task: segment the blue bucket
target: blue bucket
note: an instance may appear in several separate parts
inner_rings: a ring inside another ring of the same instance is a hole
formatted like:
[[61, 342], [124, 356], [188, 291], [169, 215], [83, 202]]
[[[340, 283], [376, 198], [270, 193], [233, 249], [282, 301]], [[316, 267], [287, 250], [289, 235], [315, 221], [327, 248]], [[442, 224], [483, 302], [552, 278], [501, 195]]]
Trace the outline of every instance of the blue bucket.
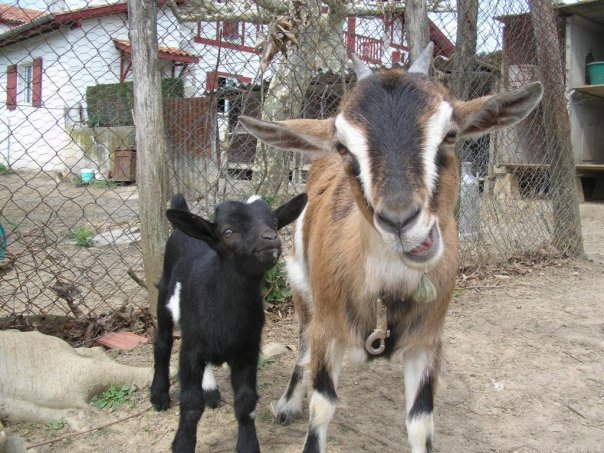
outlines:
[[90, 169], [82, 169], [81, 172], [81, 179], [82, 183], [87, 184], [91, 182], [94, 178], [95, 174], [94, 170]]
[[6, 233], [1, 223], [0, 225], [0, 261], [2, 261], [5, 257], [5, 253], [7, 246]]

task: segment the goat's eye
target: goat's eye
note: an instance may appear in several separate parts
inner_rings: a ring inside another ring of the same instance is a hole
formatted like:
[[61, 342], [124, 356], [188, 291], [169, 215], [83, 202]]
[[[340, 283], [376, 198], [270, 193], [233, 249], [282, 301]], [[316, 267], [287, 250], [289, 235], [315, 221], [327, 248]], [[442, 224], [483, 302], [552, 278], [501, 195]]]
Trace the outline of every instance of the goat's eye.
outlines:
[[231, 229], [227, 229], [223, 231], [223, 237], [228, 238], [232, 236], [233, 232]]
[[448, 144], [454, 144], [456, 141], [459, 135], [457, 131], [453, 130], [450, 130], [446, 135], [444, 139], [444, 142]]
[[349, 151], [347, 147], [340, 143], [337, 143], [336, 145], [336, 149], [339, 154], [343, 156], [349, 153]]

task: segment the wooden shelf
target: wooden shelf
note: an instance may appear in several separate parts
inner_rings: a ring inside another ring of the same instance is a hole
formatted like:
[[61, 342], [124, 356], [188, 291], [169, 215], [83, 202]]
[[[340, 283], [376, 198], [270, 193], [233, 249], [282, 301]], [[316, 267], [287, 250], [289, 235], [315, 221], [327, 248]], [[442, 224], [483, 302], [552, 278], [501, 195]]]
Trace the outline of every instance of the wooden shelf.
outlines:
[[597, 85], [586, 85], [575, 87], [572, 89], [577, 92], [594, 96], [599, 97], [604, 99], [604, 84], [599, 84]]

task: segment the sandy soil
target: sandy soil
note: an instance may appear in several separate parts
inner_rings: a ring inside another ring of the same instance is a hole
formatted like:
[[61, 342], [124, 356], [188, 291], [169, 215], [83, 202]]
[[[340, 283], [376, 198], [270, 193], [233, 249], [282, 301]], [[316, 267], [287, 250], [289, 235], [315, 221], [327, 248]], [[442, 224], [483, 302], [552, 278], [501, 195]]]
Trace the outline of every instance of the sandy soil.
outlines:
[[[519, 261], [498, 268], [461, 276], [458, 290], [451, 304], [444, 337], [445, 357], [435, 409], [435, 452], [604, 452], [604, 248], [604, 205], [584, 205], [582, 210], [587, 252], [591, 260], [562, 260], [545, 262]], [[390, 362], [377, 361], [371, 365], [345, 364], [339, 389], [339, 407], [329, 429], [329, 452], [384, 451], [408, 451], [404, 422], [404, 397], [401, 360], [396, 359]], [[133, 416], [112, 426], [40, 447], [42, 452], [153, 452], [168, 451], [177, 425], [178, 406], [160, 414], [148, 409], [147, 389], [143, 389], [134, 405], [108, 413], [93, 409], [82, 418], [90, 428]], [[292, 350], [261, 366], [258, 379], [261, 398], [258, 408], [257, 426], [262, 449], [267, 452], [300, 452], [305, 433], [307, 412], [291, 426], [283, 427], [273, 422], [272, 407], [285, 386], [295, 358], [297, 321], [285, 311], [283, 320], [268, 322], [264, 340], [290, 345]], [[234, 452], [236, 424], [230, 404], [233, 400], [225, 369], [216, 372], [225, 400], [219, 409], [206, 411], [198, 429], [198, 452]], [[55, 431], [38, 425], [9, 424], [8, 428], [25, 438], [28, 445], [75, 433], [69, 426]], [[146, 345], [129, 352], [115, 353], [117, 360], [128, 364], [147, 365], [152, 363], [152, 346]], [[176, 385], [172, 390], [173, 398], [178, 394]]]

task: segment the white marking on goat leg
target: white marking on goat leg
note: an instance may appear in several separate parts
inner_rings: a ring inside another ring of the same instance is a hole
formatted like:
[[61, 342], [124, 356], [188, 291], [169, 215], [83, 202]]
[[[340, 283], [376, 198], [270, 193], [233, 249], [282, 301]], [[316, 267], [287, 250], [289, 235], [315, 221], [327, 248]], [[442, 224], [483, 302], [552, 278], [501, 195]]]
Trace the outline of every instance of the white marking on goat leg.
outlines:
[[321, 393], [315, 390], [313, 390], [309, 407], [310, 413], [310, 417], [309, 436], [313, 433], [317, 436], [319, 445], [319, 450], [324, 453], [326, 446], [327, 432], [328, 426], [335, 413], [336, 407], [336, 402], [327, 398]]
[[255, 406], [253, 411], [251, 413], [250, 411], [249, 417], [252, 421], [253, 420], [256, 418], [257, 413], [256, 408], [257, 410], [257, 406]]
[[346, 351], [346, 345], [344, 342], [336, 341], [332, 341], [327, 351], [327, 359], [329, 363], [331, 368], [331, 372], [330, 374], [332, 379], [334, 390], [337, 388], [342, 367], [343, 356]]
[[261, 196], [256, 194], [249, 197], [246, 202], [248, 204], [250, 204], [261, 199]]
[[423, 349], [419, 348], [415, 350], [407, 351], [403, 354], [404, 376], [405, 390], [406, 408], [407, 414], [409, 414], [414, 404], [423, 377], [428, 369], [429, 359], [427, 351]]
[[180, 316], [180, 295], [182, 286], [180, 282], [177, 282], [175, 285], [174, 292], [168, 301], [167, 308], [171, 311], [174, 324], [178, 324]]
[[373, 203], [370, 161], [367, 140], [365, 136], [359, 128], [351, 124], [340, 113], [335, 120], [335, 124], [338, 138], [356, 158], [359, 164], [360, 170], [360, 177], [366, 199], [371, 203]]
[[345, 342], [335, 340], [330, 342], [326, 352], [325, 359], [327, 363], [326, 368], [329, 372], [329, 378], [322, 378], [322, 391], [314, 389], [312, 394], [309, 408], [310, 414], [309, 430], [307, 442], [317, 441], [320, 452], [325, 452], [328, 426], [335, 413], [337, 400], [336, 390], [342, 365], [342, 361], [346, 347]]
[[424, 131], [424, 145], [423, 152], [424, 176], [424, 182], [430, 194], [433, 192], [438, 175], [438, 170], [436, 164], [436, 156], [440, 145], [449, 128], [453, 109], [450, 103], [442, 101], [433, 115], [429, 118]]
[[276, 408], [277, 414], [281, 414], [286, 417], [294, 417], [302, 412], [302, 406], [305, 390], [305, 373], [303, 370], [302, 375], [299, 381], [295, 383], [293, 390], [288, 399], [289, 382], [288, 387], [285, 392], [278, 401]]
[[307, 365], [310, 359], [310, 355], [308, 351], [306, 332], [301, 335], [300, 350], [297, 359], [296, 365], [286, 388], [283, 394], [277, 403], [276, 413], [281, 422], [289, 423], [295, 417], [302, 412], [302, 403], [306, 388], [305, 383], [307, 376]]
[[217, 384], [215, 380], [213, 369], [213, 365], [210, 363], [208, 363], [205, 368], [202, 381], [202, 389], [205, 391], [211, 391], [217, 389]]
[[428, 452], [426, 444], [432, 442], [434, 428], [433, 413], [425, 413], [420, 415], [407, 419], [406, 423], [409, 442], [412, 453], [424, 453]]
[[[427, 395], [421, 395], [421, 385], [432, 385], [425, 382], [433, 371], [433, 365], [427, 350], [422, 348], [418, 348], [414, 350], [406, 351], [403, 356], [406, 406], [407, 418], [406, 423], [409, 442], [413, 453], [425, 453], [427, 450], [427, 444], [432, 441], [434, 426], [432, 412], [419, 412], [411, 413], [418, 398], [433, 398], [433, 394]], [[421, 403], [418, 407], [422, 407]]]

